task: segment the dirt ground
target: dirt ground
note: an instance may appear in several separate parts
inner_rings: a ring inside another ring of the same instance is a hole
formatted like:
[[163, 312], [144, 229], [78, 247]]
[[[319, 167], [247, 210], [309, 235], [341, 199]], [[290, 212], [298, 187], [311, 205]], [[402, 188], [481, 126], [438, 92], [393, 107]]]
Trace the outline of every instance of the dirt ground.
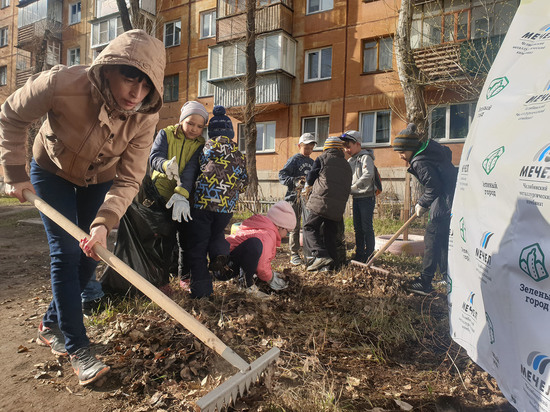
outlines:
[[[226, 341], [239, 342], [238, 348], [250, 357], [266, 351], [265, 346], [254, 353], [249, 348], [263, 345], [265, 340], [279, 341], [282, 349], [279, 371], [272, 378], [271, 389], [258, 388], [234, 410], [246, 411], [335, 410], [370, 411], [408, 410], [431, 411], [510, 411], [514, 410], [502, 396], [494, 380], [466, 358], [447, 336], [419, 336], [417, 345], [412, 343], [396, 349], [385, 362], [373, 362], [370, 355], [358, 361], [359, 355], [347, 348], [347, 337], [330, 338], [330, 330], [322, 336], [306, 336], [307, 319], [302, 326], [285, 324], [285, 319], [295, 322], [291, 314], [299, 314], [306, 319], [309, 314], [296, 297], [308, 303], [313, 295], [326, 296], [326, 314], [340, 305], [350, 312], [353, 306], [346, 307], [352, 293], [368, 283], [383, 289], [389, 295], [396, 283], [388, 279], [361, 280], [354, 271], [346, 271], [339, 278], [316, 274], [298, 281], [291, 290], [270, 303], [257, 306], [247, 303], [227, 285], [218, 290], [224, 296], [198, 306], [186, 301], [186, 309], [196, 315]], [[38, 346], [35, 342], [37, 327], [50, 299], [48, 247], [43, 228], [38, 225], [20, 225], [0, 228], [0, 330], [4, 331], [0, 352], [4, 374], [0, 388], [0, 411], [23, 412], [50, 410], [93, 411], [158, 411], [193, 410], [193, 407], [183, 407], [186, 395], [201, 390], [200, 386], [209, 379], [209, 369], [218, 363], [216, 357], [164, 317], [144, 312], [137, 317], [129, 314], [116, 318], [116, 327], [108, 323], [88, 328], [95, 350], [113, 368], [112, 377], [99, 386], [80, 387], [68, 361], [56, 359], [47, 348]], [[349, 407], [336, 408], [334, 400], [326, 407], [288, 405], [285, 409], [266, 409], [264, 405], [277, 403], [277, 398], [294, 397], [308, 385], [307, 377], [315, 374], [329, 377], [335, 392]], [[395, 295], [420, 311], [429, 310], [434, 322], [445, 317], [446, 303], [443, 296], [426, 305], [417, 297]], [[134, 342], [103, 338], [114, 329], [121, 329], [124, 322], [133, 323], [136, 332], [127, 333]], [[0, 210], [1, 220], [27, 206], [2, 206]], [[180, 359], [178, 378], [158, 383]], [[136, 339], [147, 341], [155, 353], [154, 360], [150, 360], [151, 349], [135, 343]], [[157, 362], [163, 362], [162, 374], [154, 375]], [[337, 318], [326, 318], [326, 325], [336, 327]], [[347, 292], [341, 295], [333, 288], [336, 283]], [[203, 382], [189, 387], [185, 379]], [[159, 335], [168, 336], [169, 344], [158, 340]], [[156, 328], [156, 341], [147, 332]], [[159, 353], [162, 345], [173, 348]], [[281, 259], [288, 263], [288, 257], [283, 253]], [[408, 400], [400, 405], [396, 398]], [[368, 336], [370, 342], [376, 340], [376, 336]], [[225, 318], [223, 326], [220, 305]], [[175, 338], [183, 343], [172, 344]], [[453, 374], [460, 367], [461, 374]], [[279, 315], [273, 319], [275, 309]], [[326, 316], [320, 312], [316, 316]]]

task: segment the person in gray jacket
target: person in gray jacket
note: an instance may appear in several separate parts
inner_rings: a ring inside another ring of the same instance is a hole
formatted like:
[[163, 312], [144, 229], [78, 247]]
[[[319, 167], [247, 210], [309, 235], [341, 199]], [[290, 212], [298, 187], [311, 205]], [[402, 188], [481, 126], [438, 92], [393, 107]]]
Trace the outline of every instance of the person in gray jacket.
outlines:
[[340, 137], [344, 142], [344, 151], [350, 157], [348, 161], [352, 171], [352, 182], [351, 189], [353, 213], [353, 220], [355, 235], [356, 248], [355, 255], [353, 259], [362, 262], [366, 262], [375, 249], [375, 237], [373, 225], [373, 219], [375, 204], [375, 182], [374, 155], [372, 150], [361, 148], [361, 134], [357, 131], [353, 130], [344, 132]]

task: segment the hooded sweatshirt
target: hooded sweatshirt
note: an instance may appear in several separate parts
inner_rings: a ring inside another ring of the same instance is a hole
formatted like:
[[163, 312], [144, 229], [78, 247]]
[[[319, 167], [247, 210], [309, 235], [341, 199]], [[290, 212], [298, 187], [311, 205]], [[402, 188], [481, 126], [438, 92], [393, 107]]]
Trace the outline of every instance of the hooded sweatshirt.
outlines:
[[268, 218], [262, 215], [255, 215], [242, 222], [238, 231], [233, 235], [226, 237], [226, 239], [230, 244], [230, 251], [249, 238], [256, 237], [262, 242], [263, 249], [259, 260], [256, 274], [259, 279], [267, 282], [271, 281], [273, 275], [271, 267], [271, 262], [275, 257], [276, 253], [276, 249], [281, 243], [281, 238], [278, 230], [275, 224]]
[[351, 194], [353, 198], [374, 197], [375, 193], [374, 179], [375, 175], [374, 166], [374, 155], [372, 150], [368, 149], [363, 149], [347, 160], [352, 170], [352, 177]]
[[[34, 75], [5, 101], [0, 112], [0, 159], [7, 183], [28, 182], [29, 177], [26, 171], [26, 128], [34, 121], [46, 116], [36, 136], [33, 146], [33, 157], [40, 167], [78, 186], [84, 187], [113, 180], [112, 185], [91, 226], [105, 225], [109, 231], [125, 212], [128, 206], [137, 193], [146, 170], [147, 160], [153, 140], [159, 111], [162, 106], [163, 82], [165, 63], [165, 50], [162, 42], [140, 30], [132, 30], [119, 35], [100, 53], [91, 66], [70, 66], [58, 65], [47, 71]], [[101, 68], [106, 65], [127, 65], [136, 67], [149, 76], [154, 88], [135, 111], [124, 111], [118, 107], [103, 77]]]

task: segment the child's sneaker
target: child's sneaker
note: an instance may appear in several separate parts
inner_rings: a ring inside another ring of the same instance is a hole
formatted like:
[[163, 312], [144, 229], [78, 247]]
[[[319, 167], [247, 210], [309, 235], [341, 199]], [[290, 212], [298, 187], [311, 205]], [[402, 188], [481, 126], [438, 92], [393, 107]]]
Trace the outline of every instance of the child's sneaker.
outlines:
[[91, 352], [89, 347], [79, 348], [75, 353], [70, 355], [70, 360], [74, 371], [78, 377], [80, 385], [87, 385], [97, 380], [110, 371], [110, 367], [106, 365], [95, 357]]
[[421, 277], [417, 277], [411, 281], [407, 287], [407, 291], [417, 294], [421, 295], [426, 296], [433, 292], [433, 288], [431, 284], [431, 282], [425, 282]]
[[60, 329], [58, 325], [54, 324], [50, 327], [45, 327], [41, 321], [38, 330], [37, 344], [41, 346], [49, 346], [52, 353], [58, 356], [67, 356], [68, 353], [65, 347], [65, 341], [64, 336]]
[[294, 255], [292, 255], [291, 258], [290, 263], [294, 266], [298, 266], [303, 264], [304, 263], [300, 256], [296, 254]]

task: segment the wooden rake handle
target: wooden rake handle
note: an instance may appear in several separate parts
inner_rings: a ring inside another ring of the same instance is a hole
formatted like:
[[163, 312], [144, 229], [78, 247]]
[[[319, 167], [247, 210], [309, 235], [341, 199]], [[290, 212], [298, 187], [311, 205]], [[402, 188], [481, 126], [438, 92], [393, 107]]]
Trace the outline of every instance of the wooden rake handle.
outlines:
[[367, 267], [370, 267], [374, 261], [376, 259], [391, 246], [391, 245], [402, 233], [417, 217], [416, 213], [414, 213], [401, 227], [379, 250], [376, 253], [366, 264]]
[[[112, 253], [102, 246], [96, 243], [93, 247], [94, 252], [106, 263], [169, 314], [177, 321], [205, 344], [241, 371], [248, 369], [250, 365], [223, 342], [207, 328], [186, 311]], [[23, 196], [45, 215], [67, 232], [78, 241], [84, 238], [90, 238], [90, 236], [39, 197], [28, 190], [23, 190]]]

